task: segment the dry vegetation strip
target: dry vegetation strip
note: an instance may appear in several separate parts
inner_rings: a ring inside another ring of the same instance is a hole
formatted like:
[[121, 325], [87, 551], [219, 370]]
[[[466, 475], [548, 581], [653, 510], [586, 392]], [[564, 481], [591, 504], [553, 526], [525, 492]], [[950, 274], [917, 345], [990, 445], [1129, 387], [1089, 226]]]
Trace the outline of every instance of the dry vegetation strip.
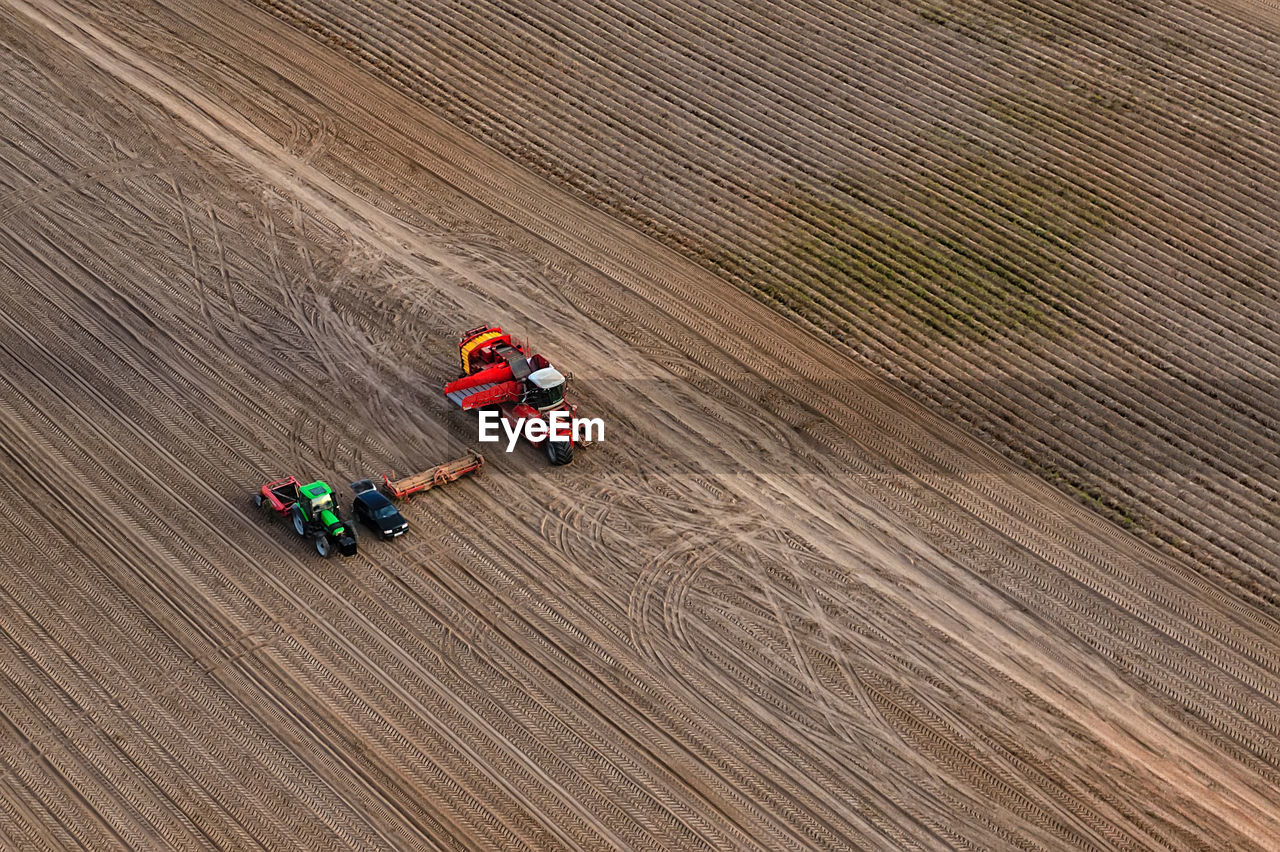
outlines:
[[260, 0], [260, 5], [349, 54], [481, 138], [805, 321], [970, 429], [1126, 527], [1182, 551], [1253, 600], [1280, 601], [1274, 530], [1277, 517], [1277, 239], [1280, 48], [1267, 24], [1185, 2], [993, 2], [680, 4], [650, 0], [619, 0], [597, 4], [364, 2], [360, 0]]

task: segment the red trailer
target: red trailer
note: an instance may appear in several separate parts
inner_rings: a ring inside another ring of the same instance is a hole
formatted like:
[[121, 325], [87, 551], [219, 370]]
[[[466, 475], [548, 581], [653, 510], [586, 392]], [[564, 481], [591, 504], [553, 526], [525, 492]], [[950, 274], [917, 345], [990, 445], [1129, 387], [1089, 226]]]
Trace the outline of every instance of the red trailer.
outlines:
[[267, 508], [283, 516], [288, 513], [295, 504], [299, 502], [300, 496], [299, 490], [300, 484], [295, 477], [291, 476], [286, 478], [267, 483], [254, 496], [254, 504], [259, 508]]

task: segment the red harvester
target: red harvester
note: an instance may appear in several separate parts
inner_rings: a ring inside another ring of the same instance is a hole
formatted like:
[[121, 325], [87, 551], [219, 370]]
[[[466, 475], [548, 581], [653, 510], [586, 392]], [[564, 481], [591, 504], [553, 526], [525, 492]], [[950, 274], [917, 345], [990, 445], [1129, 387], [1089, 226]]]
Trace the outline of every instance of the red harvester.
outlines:
[[[570, 419], [576, 416], [576, 407], [565, 399], [566, 377], [554, 368], [544, 356], [530, 353], [527, 343], [519, 343], [498, 327], [483, 326], [466, 331], [459, 344], [462, 376], [444, 386], [445, 396], [465, 410], [498, 409], [506, 421], [514, 425], [520, 420], [547, 419], [554, 411], [565, 411]], [[563, 465], [572, 461], [575, 441], [567, 425], [560, 434], [535, 442], [543, 446], [552, 464]]]

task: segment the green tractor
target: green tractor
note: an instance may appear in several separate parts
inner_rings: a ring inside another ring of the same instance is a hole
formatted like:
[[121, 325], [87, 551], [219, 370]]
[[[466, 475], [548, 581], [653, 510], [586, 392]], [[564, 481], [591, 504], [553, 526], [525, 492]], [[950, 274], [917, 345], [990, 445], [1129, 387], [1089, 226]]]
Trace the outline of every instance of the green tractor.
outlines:
[[327, 558], [336, 549], [344, 556], [352, 556], [358, 551], [354, 527], [342, 520], [332, 487], [321, 480], [301, 486], [293, 476], [264, 485], [254, 497], [255, 506], [267, 508], [282, 516], [288, 514], [298, 535], [304, 538], [312, 537], [318, 554]]

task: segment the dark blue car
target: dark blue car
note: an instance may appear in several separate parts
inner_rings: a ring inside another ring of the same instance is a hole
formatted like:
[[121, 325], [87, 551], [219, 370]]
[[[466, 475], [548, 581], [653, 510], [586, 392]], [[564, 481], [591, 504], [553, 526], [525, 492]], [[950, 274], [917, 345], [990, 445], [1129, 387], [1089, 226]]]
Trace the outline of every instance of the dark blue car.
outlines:
[[355, 496], [352, 505], [355, 518], [385, 539], [390, 539], [403, 535], [408, 529], [408, 523], [395, 506], [368, 478], [350, 484]]

